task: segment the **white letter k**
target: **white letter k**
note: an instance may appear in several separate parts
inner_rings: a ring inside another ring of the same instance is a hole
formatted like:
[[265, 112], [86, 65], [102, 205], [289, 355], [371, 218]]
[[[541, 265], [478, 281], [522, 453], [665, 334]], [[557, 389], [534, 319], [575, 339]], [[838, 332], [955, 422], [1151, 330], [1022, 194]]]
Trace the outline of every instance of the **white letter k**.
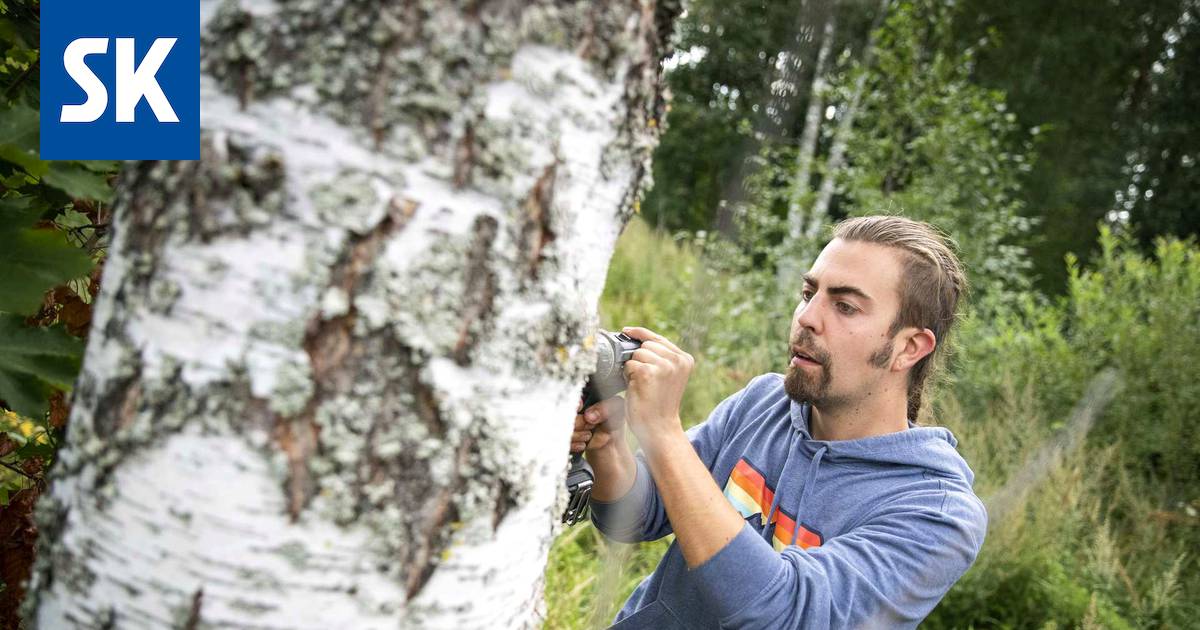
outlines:
[[134, 52], [134, 38], [116, 38], [116, 122], [134, 122], [134, 113], [137, 105], [144, 96], [159, 122], [179, 122], [178, 118], [161, 88], [155, 76], [161, 65], [177, 40], [176, 38], [157, 38], [143, 59], [140, 66], [135, 67]]

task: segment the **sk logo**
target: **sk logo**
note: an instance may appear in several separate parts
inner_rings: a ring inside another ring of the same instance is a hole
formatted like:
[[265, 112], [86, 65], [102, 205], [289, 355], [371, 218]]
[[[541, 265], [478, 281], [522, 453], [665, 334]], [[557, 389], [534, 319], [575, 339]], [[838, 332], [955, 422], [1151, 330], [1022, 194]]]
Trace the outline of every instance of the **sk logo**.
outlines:
[[199, 5], [189, 1], [114, 0], [108, 3], [82, 0], [43, 0], [41, 10], [41, 87], [40, 122], [42, 159], [199, 159]]

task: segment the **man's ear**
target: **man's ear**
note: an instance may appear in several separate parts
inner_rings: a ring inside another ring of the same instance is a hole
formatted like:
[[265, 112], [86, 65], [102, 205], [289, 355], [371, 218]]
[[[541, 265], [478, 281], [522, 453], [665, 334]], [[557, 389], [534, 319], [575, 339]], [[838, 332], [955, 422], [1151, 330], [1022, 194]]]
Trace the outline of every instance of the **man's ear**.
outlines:
[[894, 357], [892, 363], [892, 369], [898, 371], [909, 369], [922, 359], [934, 351], [937, 344], [937, 339], [933, 332], [927, 328], [918, 329], [914, 327], [910, 327], [903, 330], [900, 334], [902, 345], [899, 352]]

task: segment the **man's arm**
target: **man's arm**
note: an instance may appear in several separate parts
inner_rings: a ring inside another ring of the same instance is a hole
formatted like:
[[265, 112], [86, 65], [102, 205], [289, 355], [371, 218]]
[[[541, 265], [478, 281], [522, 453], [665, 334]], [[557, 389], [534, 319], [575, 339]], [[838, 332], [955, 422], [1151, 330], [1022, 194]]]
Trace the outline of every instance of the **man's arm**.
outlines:
[[[745, 527], [745, 520], [731, 504], [714, 481], [708, 469], [699, 458], [683, 431], [679, 429], [659, 436], [652, 441], [643, 441], [642, 445], [651, 474], [657, 485], [685, 561], [690, 570], [700, 566], [728, 544]], [[680, 425], [677, 417], [673, 424]]]
[[643, 328], [625, 328], [626, 333], [644, 342], [625, 365], [630, 387], [627, 394], [627, 420], [638, 439], [687, 565], [692, 569], [705, 562], [731, 541], [745, 525], [744, 519], [726, 499], [683, 431], [679, 415], [680, 401], [694, 362], [692, 357], [661, 336]]

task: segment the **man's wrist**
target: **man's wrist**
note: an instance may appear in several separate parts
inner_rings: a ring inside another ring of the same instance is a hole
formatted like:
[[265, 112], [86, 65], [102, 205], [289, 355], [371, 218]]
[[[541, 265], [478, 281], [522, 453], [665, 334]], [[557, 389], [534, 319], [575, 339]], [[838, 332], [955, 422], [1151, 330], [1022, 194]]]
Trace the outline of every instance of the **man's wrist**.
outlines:
[[585, 457], [594, 470], [596, 478], [592, 498], [598, 501], [611, 502], [623, 497], [629, 490], [635, 481], [637, 465], [623, 433], [613, 435], [609, 442], [602, 448], [585, 451]]
[[662, 456], [668, 456], [672, 449], [685, 443], [691, 449], [691, 445], [677, 417], [673, 421], [656, 423], [660, 428], [641, 432], [637, 435], [640, 447], [649, 460]]

